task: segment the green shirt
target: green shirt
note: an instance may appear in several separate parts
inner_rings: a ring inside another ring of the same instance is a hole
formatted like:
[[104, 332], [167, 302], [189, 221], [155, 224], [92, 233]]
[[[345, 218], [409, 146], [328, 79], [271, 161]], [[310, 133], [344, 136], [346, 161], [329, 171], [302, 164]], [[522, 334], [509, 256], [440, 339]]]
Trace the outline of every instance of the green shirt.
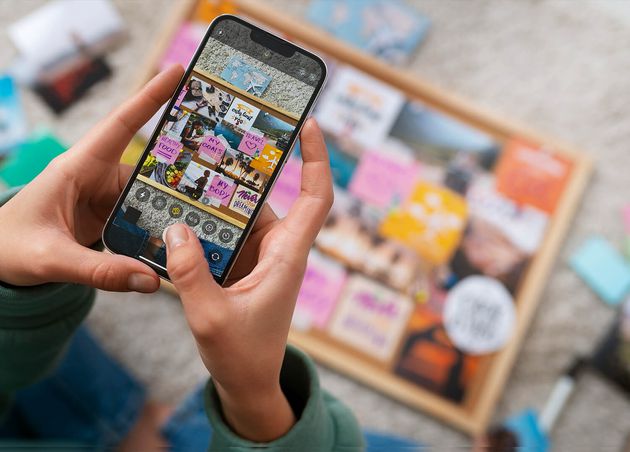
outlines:
[[[73, 334], [90, 310], [94, 302], [95, 291], [89, 287], [71, 284], [47, 284], [31, 287], [13, 287], [0, 283], [0, 420], [11, 402], [11, 394], [20, 388], [28, 386], [53, 371], [63, 354]], [[357, 421], [347, 407], [320, 388], [317, 373], [313, 363], [302, 351], [288, 346], [281, 373], [281, 386], [295, 413], [298, 420], [291, 430], [282, 437], [265, 445], [267, 450], [334, 451], [351, 451], [363, 449], [363, 440]], [[207, 415], [213, 431], [211, 450], [222, 450], [239, 451], [262, 446], [238, 437], [224, 421], [219, 400], [211, 380], [207, 386], [205, 398]], [[0, 206], [16, 192], [12, 191], [0, 197]]]

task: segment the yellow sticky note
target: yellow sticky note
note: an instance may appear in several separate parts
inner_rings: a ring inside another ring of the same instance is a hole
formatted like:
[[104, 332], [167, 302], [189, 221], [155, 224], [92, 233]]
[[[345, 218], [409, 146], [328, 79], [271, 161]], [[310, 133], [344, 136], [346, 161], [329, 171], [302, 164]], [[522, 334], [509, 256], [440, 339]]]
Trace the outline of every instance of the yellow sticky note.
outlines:
[[467, 206], [465, 200], [458, 194], [446, 188], [421, 181], [415, 186], [410, 196], [401, 207], [391, 212], [385, 219], [381, 225], [380, 231], [382, 235], [401, 242], [415, 250], [424, 260], [431, 264], [438, 265], [447, 262], [460, 242], [467, 216]]

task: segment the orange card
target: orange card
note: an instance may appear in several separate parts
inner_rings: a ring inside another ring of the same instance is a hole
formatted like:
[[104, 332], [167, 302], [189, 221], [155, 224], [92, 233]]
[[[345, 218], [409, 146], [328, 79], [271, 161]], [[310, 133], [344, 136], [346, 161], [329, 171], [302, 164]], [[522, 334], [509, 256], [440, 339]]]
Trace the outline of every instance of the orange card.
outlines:
[[529, 205], [539, 209], [549, 214], [553, 213], [561, 196], [571, 173], [572, 163], [568, 158], [550, 152], [543, 149], [532, 147], [522, 142], [512, 141], [504, 150], [496, 170], [496, 178], [497, 190], [504, 195], [517, 203]]
[[465, 200], [458, 194], [446, 188], [425, 182], [421, 182], [415, 186], [410, 196], [401, 207], [392, 211], [385, 219], [381, 225], [380, 231], [382, 235], [401, 242], [412, 248], [426, 261], [431, 264], [438, 265], [447, 262], [458, 245], [464, 228], [467, 216], [467, 208]]
[[250, 166], [263, 173], [267, 175], [271, 176], [274, 170], [279, 162], [282, 155], [282, 151], [268, 144], [266, 144], [260, 153], [260, 155], [251, 161]]

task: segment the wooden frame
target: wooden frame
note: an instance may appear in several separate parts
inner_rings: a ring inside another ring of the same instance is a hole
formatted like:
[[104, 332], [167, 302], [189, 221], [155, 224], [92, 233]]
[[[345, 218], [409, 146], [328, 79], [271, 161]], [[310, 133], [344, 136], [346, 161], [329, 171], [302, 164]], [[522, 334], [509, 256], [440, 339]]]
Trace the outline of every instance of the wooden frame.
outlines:
[[[551, 270], [592, 171], [592, 159], [566, 144], [484, 110], [461, 98], [438, 88], [415, 75], [392, 67], [346, 44], [295, 18], [288, 19], [281, 13], [256, 0], [232, 0], [239, 13], [249, 17], [264, 26], [268, 26], [317, 51], [329, 55], [374, 77], [379, 78], [413, 98], [483, 130], [501, 142], [517, 137], [530, 144], [551, 149], [570, 158], [573, 163], [572, 174], [550, 223], [543, 243], [530, 266], [516, 304], [517, 314], [516, 330], [511, 340], [502, 350], [483, 360], [482, 370], [471, 388], [471, 393], [461, 405], [451, 402], [387, 371], [367, 364], [360, 356], [299, 331], [292, 331], [289, 340], [306, 351], [317, 360], [404, 403], [428, 412], [440, 419], [470, 434], [479, 434], [486, 429], [509, 375], [543, 292], [547, 276]], [[175, 5], [157, 43], [140, 73], [136, 88], [143, 84], [155, 73], [158, 61], [181, 23], [192, 15], [197, 0], [180, 0]]]

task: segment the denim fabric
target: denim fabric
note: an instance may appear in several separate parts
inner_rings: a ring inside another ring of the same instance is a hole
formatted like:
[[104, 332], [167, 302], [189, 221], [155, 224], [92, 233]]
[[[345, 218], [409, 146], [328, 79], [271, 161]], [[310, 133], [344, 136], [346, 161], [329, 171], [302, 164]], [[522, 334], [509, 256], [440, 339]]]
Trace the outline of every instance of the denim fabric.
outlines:
[[68, 351], [53, 374], [43, 380], [16, 393], [12, 407], [0, 428], [0, 439], [62, 440], [85, 444], [104, 449], [116, 446], [126, 435], [138, 418], [145, 401], [145, 390], [123, 368], [104, 352], [83, 326], [77, 332], [71, 342]]
[[203, 451], [208, 450], [212, 435], [212, 430], [207, 417], [205, 410], [204, 396], [205, 384], [202, 384], [181, 404], [162, 428], [162, 434], [165, 438], [170, 446], [171, 450], [176, 452], [185, 451]]

